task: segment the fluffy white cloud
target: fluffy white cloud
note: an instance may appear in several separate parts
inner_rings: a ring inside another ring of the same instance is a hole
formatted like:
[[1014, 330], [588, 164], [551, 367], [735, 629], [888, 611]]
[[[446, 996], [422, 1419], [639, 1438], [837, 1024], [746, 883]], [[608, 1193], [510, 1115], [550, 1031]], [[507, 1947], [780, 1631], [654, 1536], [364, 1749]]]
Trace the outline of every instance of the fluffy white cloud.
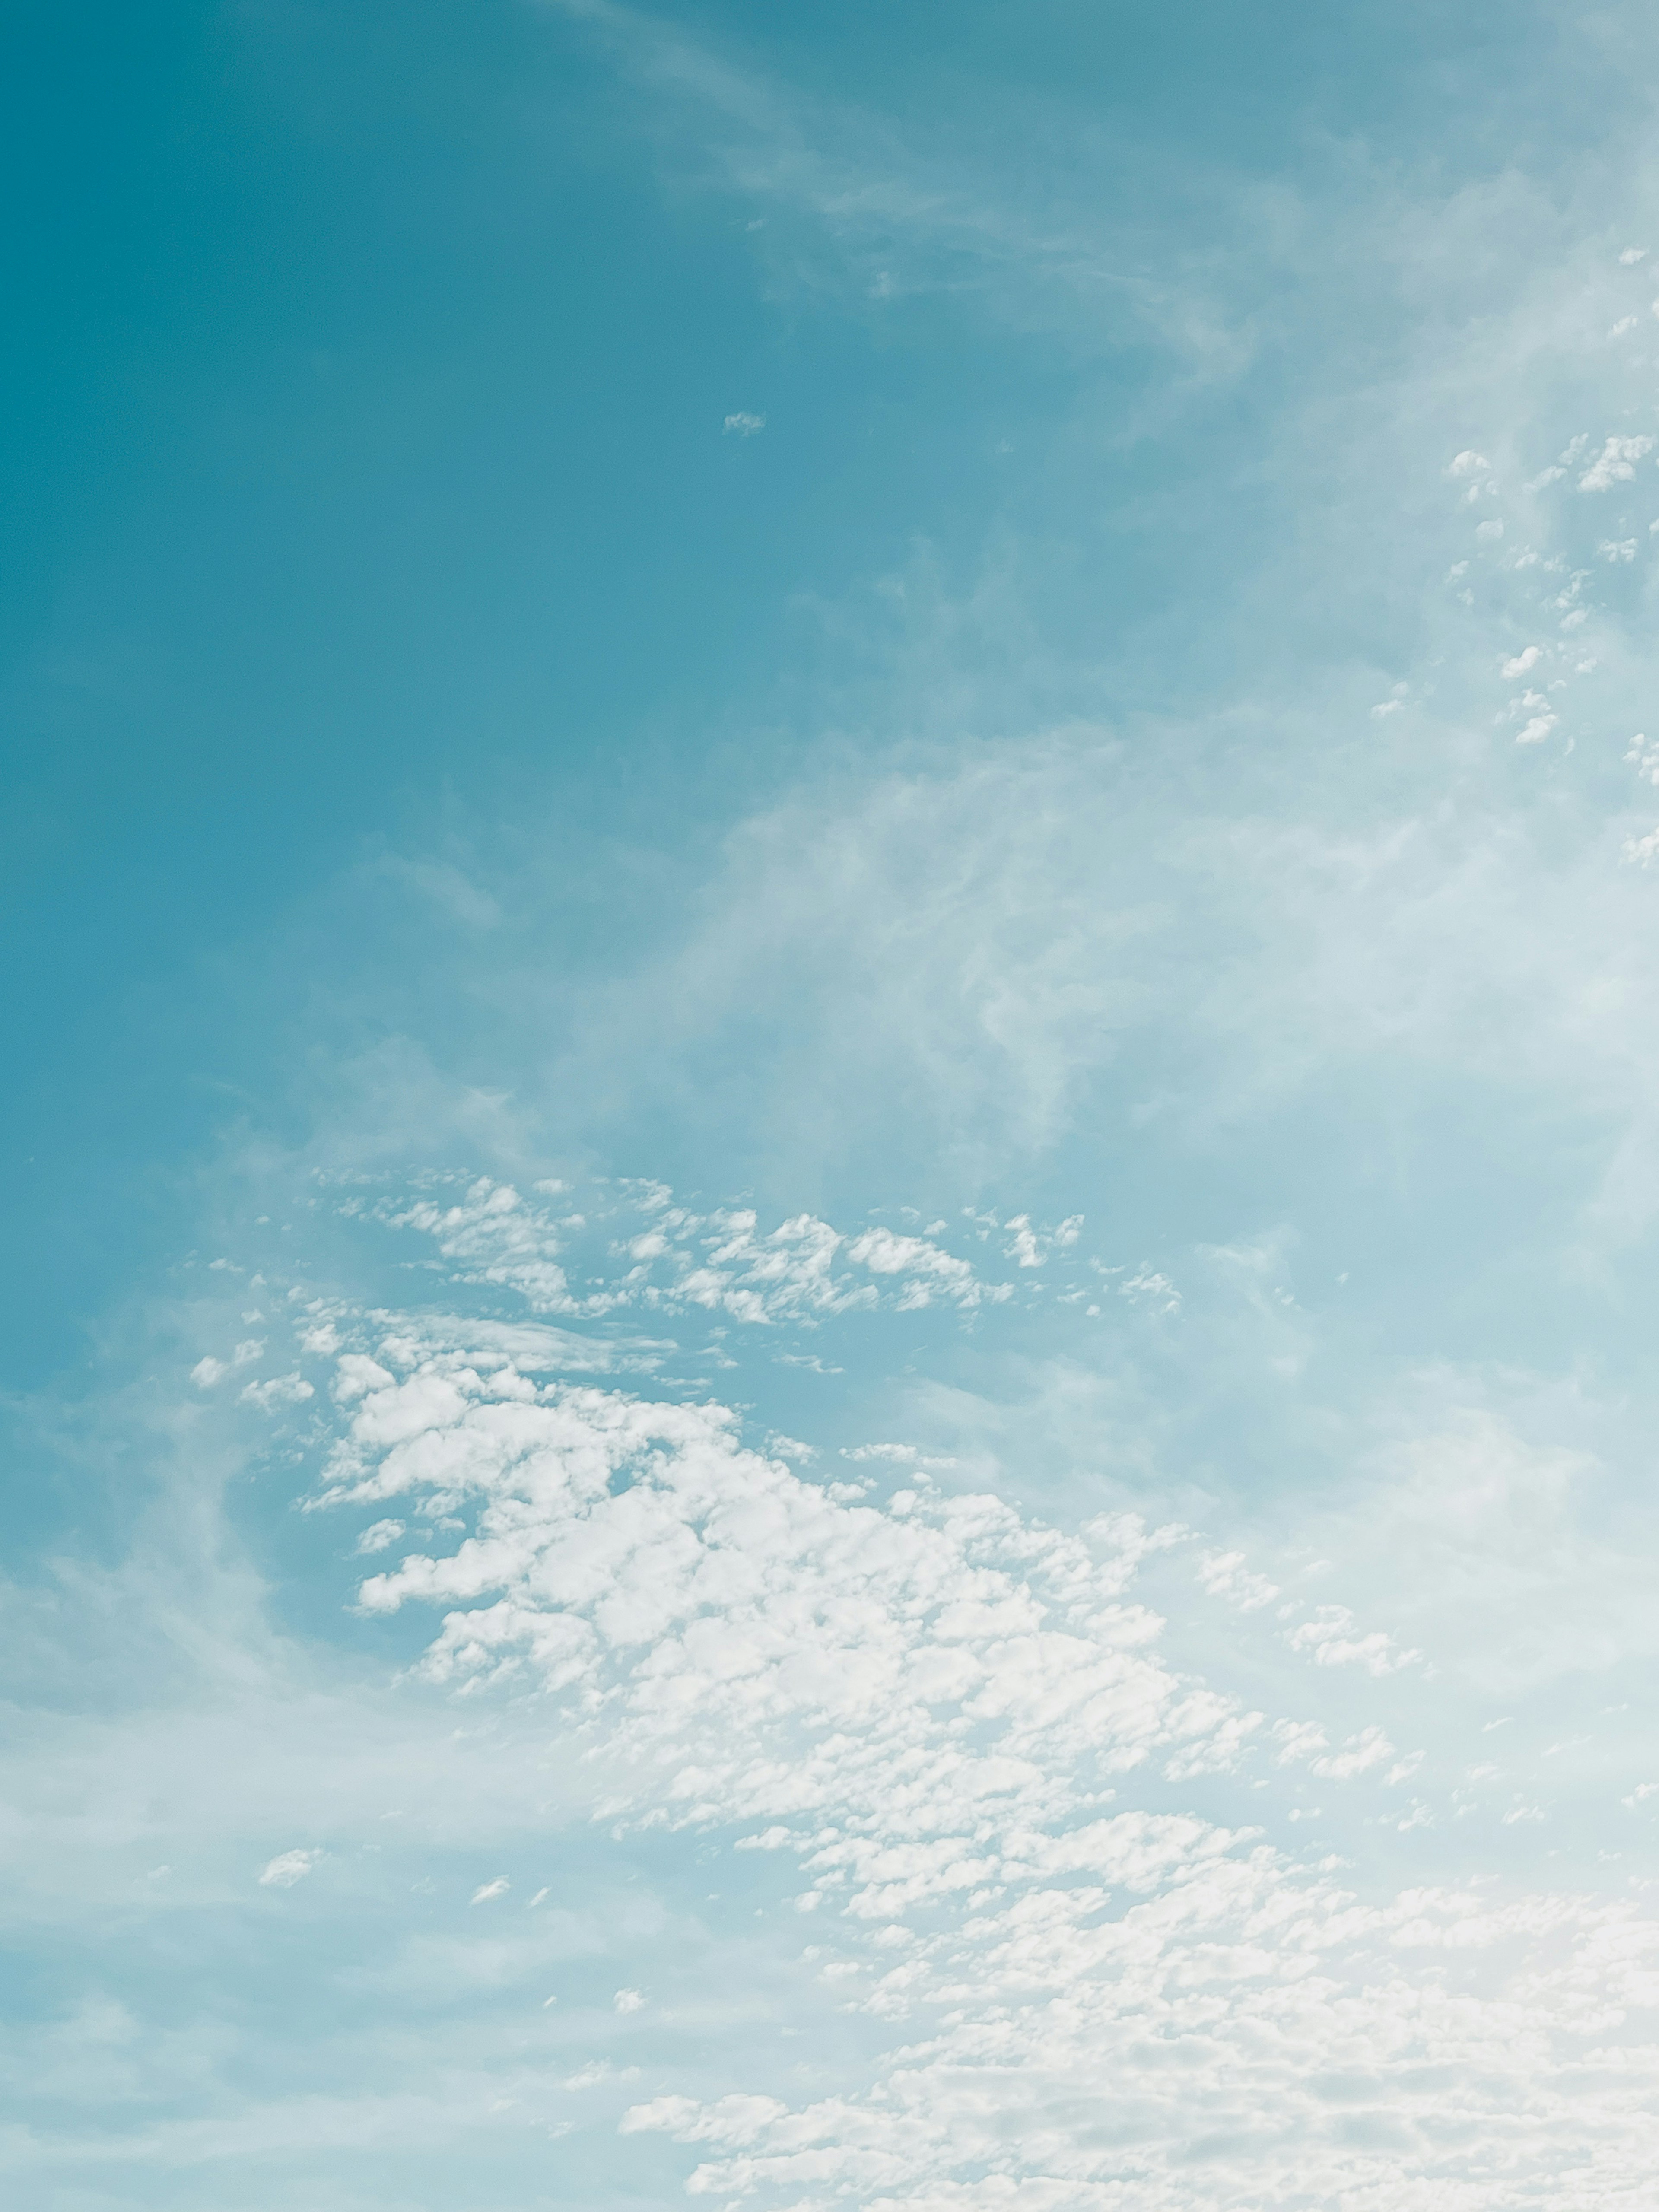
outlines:
[[1656, 440], [1648, 434], [1611, 435], [1606, 438], [1600, 454], [1579, 478], [1579, 489], [1590, 492], [1607, 490], [1616, 483], [1633, 479], [1636, 464], [1653, 450]]
[[[837, 2002], [893, 2038], [864, 2078], [802, 2103], [732, 2080], [705, 2095], [668, 2084], [626, 2112], [622, 2128], [703, 2147], [691, 2191], [764, 2208], [828, 2205], [849, 2193], [872, 2206], [1246, 2208], [1279, 2200], [1405, 2212], [1432, 2193], [1473, 2212], [1560, 2196], [1607, 2212], [1632, 2202], [1659, 2149], [1642, 2054], [1659, 1995], [1659, 1928], [1630, 1903], [1489, 1881], [1389, 1888], [1285, 1853], [1259, 1830], [1170, 1808], [1170, 1790], [1263, 1766], [1302, 1767], [1338, 1790], [1389, 1792], [1416, 1766], [1362, 1708], [1344, 1732], [1253, 1711], [1170, 1662], [1164, 1623], [1130, 1594], [1144, 1562], [1182, 1537], [1119, 1516], [1067, 1535], [988, 1497], [902, 1489], [881, 1504], [813, 1483], [743, 1445], [732, 1413], [470, 1366], [460, 1346], [445, 1361], [384, 1355], [387, 1381], [349, 1399], [317, 1502], [339, 1508], [398, 1497], [471, 1519], [452, 1550], [416, 1555], [361, 1585], [370, 1616], [420, 1601], [444, 1610], [417, 1671], [459, 1692], [550, 1695], [596, 1775], [603, 1820], [646, 1828], [750, 1829], [739, 1845], [796, 1863], [807, 1965]], [[1332, 1605], [1285, 1632], [1316, 1664], [1384, 1682], [1418, 1656]], [[1235, 1553], [1207, 1553], [1197, 1574], [1221, 1604], [1259, 1608], [1275, 1595]], [[1499, 1819], [1524, 1826], [1541, 1808], [1518, 1796]], [[1435, 1816], [1393, 1800], [1401, 1831]]]

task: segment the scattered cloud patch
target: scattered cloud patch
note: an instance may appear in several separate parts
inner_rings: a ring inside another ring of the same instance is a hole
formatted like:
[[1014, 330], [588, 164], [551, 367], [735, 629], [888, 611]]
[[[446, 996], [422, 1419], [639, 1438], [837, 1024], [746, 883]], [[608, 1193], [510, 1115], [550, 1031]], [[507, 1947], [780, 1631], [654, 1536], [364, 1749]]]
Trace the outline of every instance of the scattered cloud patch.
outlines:
[[290, 1888], [311, 1874], [325, 1856], [321, 1849], [291, 1849], [270, 1859], [258, 1875], [260, 1886]]
[[1648, 434], [1613, 435], [1606, 437], [1600, 454], [1578, 478], [1579, 489], [1584, 492], [1601, 492], [1610, 489], [1617, 483], [1633, 480], [1636, 465], [1654, 449], [1655, 439]]

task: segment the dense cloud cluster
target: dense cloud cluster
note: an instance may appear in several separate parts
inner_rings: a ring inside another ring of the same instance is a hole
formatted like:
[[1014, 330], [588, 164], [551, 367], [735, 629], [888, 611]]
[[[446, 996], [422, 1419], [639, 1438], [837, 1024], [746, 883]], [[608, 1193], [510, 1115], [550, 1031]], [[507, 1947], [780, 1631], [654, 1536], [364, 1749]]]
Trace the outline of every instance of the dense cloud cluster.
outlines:
[[[1378, 1781], [1395, 1749], [1373, 1721], [1334, 1747], [1321, 1729], [1251, 1710], [1171, 1662], [1164, 1622], [1130, 1595], [1139, 1570], [1185, 1533], [1120, 1516], [1064, 1534], [988, 1496], [817, 1482], [744, 1445], [731, 1411], [530, 1376], [487, 1342], [437, 1348], [407, 1323], [334, 1367], [342, 1423], [313, 1504], [380, 1513], [389, 1503], [455, 1534], [365, 1579], [358, 1603], [373, 1616], [416, 1601], [445, 1609], [417, 1671], [467, 1697], [527, 1694], [544, 1701], [595, 1774], [600, 1818], [628, 1826], [739, 1830], [738, 1849], [787, 1854], [799, 1864], [805, 1969], [891, 2033], [866, 2079], [799, 2108], [737, 2080], [711, 2100], [667, 2088], [627, 2108], [621, 2125], [699, 2147], [692, 2191], [763, 2206], [1406, 2206], [1635, 2205], [1659, 2149], [1650, 2088], [1659, 1927], [1630, 1903], [1485, 1880], [1389, 1892], [1329, 1858], [1308, 1863], [1248, 1820], [1231, 1826], [1175, 1808], [1182, 1785], [1207, 1772], [1242, 1778], [1251, 1758], [1301, 1759], [1336, 1785]], [[1316, 1664], [1350, 1659], [1362, 1680], [1413, 1658], [1328, 1607], [1291, 1638]], [[1212, 1553], [1201, 1571], [1224, 1603], [1239, 1563]]]

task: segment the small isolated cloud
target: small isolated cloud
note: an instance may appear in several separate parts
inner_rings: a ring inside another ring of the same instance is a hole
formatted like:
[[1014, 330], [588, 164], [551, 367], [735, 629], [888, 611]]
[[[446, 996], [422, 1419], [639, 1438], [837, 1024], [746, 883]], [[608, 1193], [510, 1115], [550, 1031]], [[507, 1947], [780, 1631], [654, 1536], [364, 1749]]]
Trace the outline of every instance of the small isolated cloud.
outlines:
[[1182, 1294], [1168, 1276], [1152, 1269], [1144, 1261], [1117, 1286], [1118, 1295], [1160, 1314], [1173, 1314], [1180, 1310], [1182, 1302]]
[[744, 411], [738, 411], [727, 415], [724, 419], [723, 434], [734, 434], [745, 438], [759, 434], [766, 426], [766, 419], [764, 416]]
[[1608, 489], [1616, 483], [1633, 479], [1636, 464], [1653, 450], [1655, 440], [1650, 435], [1614, 435], [1607, 437], [1601, 453], [1579, 478], [1579, 489], [1586, 493]]
[[1620, 265], [1630, 266], [1638, 264], [1646, 257], [1646, 249], [1637, 246], [1632, 246], [1623, 250], [1619, 258]]
[[1395, 1747], [1379, 1726], [1370, 1725], [1346, 1740], [1340, 1750], [1326, 1756], [1315, 1757], [1310, 1763], [1313, 1772], [1328, 1779], [1351, 1780], [1394, 1756]]
[[1006, 1224], [1011, 1241], [1003, 1248], [1006, 1256], [1015, 1259], [1020, 1268], [1044, 1267], [1053, 1248], [1067, 1249], [1075, 1244], [1080, 1233], [1084, 1218], [1081, 1214], [1069, 1216], [1051, 1231], [1041, 1231], [1033, 1226], [1029, 1215], [1024, 1213], [1010, 1218]]
[[1489, 543], [1501, 539], [1504, 533], [1504, 526], [1501, 520], [1494, 519], [1481, 522], [1476, 528], [1475, 536], [1478, 540]]
[[1618, 541], [1605, 539], [1600, 542], [1596, 549], [1599, 557], [1613, 563], [1633, 562], [1636, 556], [1638, 540], [1632, 538]]
[[304, 1402], [314, 1395], [313, 1385], [296, 1371], [287, 1376], [248, 1383], [240, 1395], [239, 1402], [252, 1405], [263, 1410], [269, 1410], [281, 1406]]
[[355, 1547], [356, 1554], [359, 1556], [373, 1554], [382, 1551], [400, 1539], [404, 1532], [404, 1524], [397, 1519], [383, 1519], [374, 1523], [362, 1533]]
[[510, 1881], [505, 1877], [499, 1877], [482, 1885], [476, 1890], [470, 1901], [473, 1906], [492, 1900], [507, 1893], [510, 1887]]
[[325, 1856], [320, 1849], [294, 1849], [276, 1856], [268, 1862], [258, 1877], [259, 1886], [290, 1888], [308, 1875]]
[[615, 2009], [621, 2014], [631, 2014], [644, 2008], [647, 2000], [641, 1992], [635, 1989], [627, 1988], [617, 1991], [614, 2001]]
[[1541, 658], [1541, 648], [1535, 644], [1526, 647], [1520, 653], [1503, 661], [1500, 672], [1504, 679], [1512, 681], [1528, 674], [1538, 664]]
[[1466, 449], [1458, 453], [1448, 466], [1446, 474], [1456, 480], [1488, 473], [1492, 465], [1486, 457], [1474, 449]]

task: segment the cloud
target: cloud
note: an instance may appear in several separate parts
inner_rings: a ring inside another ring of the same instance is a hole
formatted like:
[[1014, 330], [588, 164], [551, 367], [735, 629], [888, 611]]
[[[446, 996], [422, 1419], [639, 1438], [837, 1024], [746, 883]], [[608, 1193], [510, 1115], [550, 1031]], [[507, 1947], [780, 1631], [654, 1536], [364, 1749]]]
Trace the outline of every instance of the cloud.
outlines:
[[[1627, 1902], [1454, 1882], [1360, 1893], [1331, 1865], [1298, 1863], [1255, 1829], [1158, 1808], [1169, 1777], [1306, 1771], [1337, 1791], [1389, 1791], [1420, 1767], [1389, 1724], [1349, 1708], [1346, 1726], [1263, 1716], [1170, 1662], [1163, 1620], [1131, 1595], [1152, 1533], [1129, 1517], [1063, 1533], [983, 1494], [900, 1492], [881, 1507], [815, 1484], [744, 1446], [729, 1408], [672, 1404], [562, 1379], [505, 1396], [430, 1352], [394, 1385], [401, 1411], [349, 1397], [325, 1485], [337, 1510], [390, 1495], [452, 1500], [472, 1534], [362, 1583], [359, 1600], [372, 1620], [420, 1601], [442, 1616], [416, 1671], [466, 1700], [532, 1693], [580, 1735], [615, 1832], [727, 1833], [799, 1871], [794, 1905], [814, 1932], [805, 1960], [841, 2003], [898, 2039], [869, 2075], [804, 2101], [726, 2077], [712, 2095], [667, 2082], [620, 2116], [624, 2134], [665, 2132], [704, 2148], [694, 2187], [787, 2204], [807, 2185], [913, 2203], [992, 2172], [1009, 2188], [1095, 2191], [1121, 2178], [1121, 2148], [1079, 2116], [1108, 2111], [1136, 2128], [1136, 2172], [1174, 2212], [1194, 2205], [1193, 2098], [1224, 2140], [1231, 2185], [1255, 2191], [1438, 2185], [1458, 2160], [1426, 2123], [1454, 2081], [1472, 2141], [1498, 2161], [1518, 2097], [1544, 2101], [1552, 2120], [1472, 2203], [1500, 2212], [1518, 2171], [1547, 2178], [1595, 2135], [1623, 2142], [1623, 2091], [1571, 2092], [1589, 1988], [1604, 2037], [1659, 1960], [1659, 1930]], [[1293, 1653], [1383, 1687], [1419, 1665], [1418, 1656], [1337, 1605], [1281, 1632]], [[1230, 1615], [1258, 1620], [1272, 1603], [1237, 1553], [1206, 1553], [1197, 1577]], [[1331, 2132], [1323, 2082], [1333, 2069], [1368, 2084], [1360, 2110], [1405, 2118], [1364, 2136]], [[1413, 1961], [1451, 1950], [1469, 1963], [1455, 2006]], [[1271, 2022], [1275, 2130], [1258, 2131], [1263, 2021]], [[1507, 1833], [1537, 1823], [1538, 1801], [1520, 1789], [1489, 1815]], [[1420, 1835], [1437, 1815], [1425, 1797], [1389, 1818]], [[1203, 2054], [1171, 2084], [1167, 2054], [1198, 2039]], [[1522, 1991], [1533, 2029], [1522, 2049], [1510, 2027]], [[592, 2063], [579, 2078], [593, 2088], [625, 2074]], [[1457, 1493], [1425, 1471], [1423, 1501]], [[392, 1317], [388, 1337], [410, 1343], [419, 1332]], [[628, 1983], [612, 2011], [644, 2005]]]
[[749, 438], [763, 431], [766, 426], [766, 418], [761, 415], [740, 411], [726, 415], [724, 419], [723, 432], [728, 435], [734, 434], [742, 438]]
[[290, 1850], [274, 1857], [266, 1863], [257, 1879], [261, 1886], [290, 1888], [311, 1874], [325, 1856], [320, 1849], [301, 1849]]
[[[368, 1105], [331, 1060], [297, 1165], [252, 1146], [235, 1170], [297, 1225], [292, 1307], [261, 1297], [274, 1377], [246, 1385], [291, 1428], [233, 1449], [200, 1398], [186, 1418], [136, 1394], [183, 1501], [145, 1527], [123, 1583], [145, 1632], [102, 1676], [144, 1709], [60, 1741], [50, 1719], [18, 1801], [76, 1879], [97, 1853], [113, 1960], [123, 1928], [212, 1923], [206, 1986], [227, 1954], [222, 1919], [173, 1901], [241, 1887], [272, 1821], [331, 1835], [324, 1974], [345, 1994], [319, 2051], [204, 2014], [194, 2043], [128, 2033], [113, 2011], [65, 2021], [105, 2055], [62, 2077], [143, 2115], [119, 2140], [75, 2122], [76, 2159], [118, 2156], [188, 2203], [189, 2175], [384, 2154], [384, 2187], [521, 2195], [575, 2099], [594, 2144], [654, 2134], [690, 2146], [696, 2188], [757, 2207], [1638, 2199], [1651, 2169], [1653, 1923], [1582, 1839], [1652, 1817], [1622, 1723], [1561, 1716], [1608, 1702], [1651, 1645], [1651, 1523], [1642, 1516], [1644, 1228], [1655, 1185], [1651, 882], [1620, 867], [1656, 841], [1607, 769], [1645, 708], [1647, 647], [1622, 551], [1629, 524], [1572, 495], [1628, 482], [1645, 454], [1568, 438], [1573, 421], [1639, 420], [1599, 192], [1633, 224], [1647, 188], [1522, 175], [1438, 185], [1413, 204], [1352, 157], [1340, 220], [1321, 228], [1317, 192], [1249, 181], [1138, 236], [1080, 169], [1066, 191], [1000, 191], [963, 153], [723, 66], [672, 27], [589, 10], [715, 142], [708, 167], [763, 204], [784, 280], [864, 302], [879, 266], [904, 273], [884, 313], [929, 292], [1031, 332], [1064, 332], [1068, 377], [1127, 331], [1158, 362], [1109, 431], [1161, 487], [1145, 544], [1187, 580], [1148, 616], [1163, 568], [1054, 547], [1079, 515], [1131, 525], [1082, 385], [1023, 495], [1076, 487], [1004, 548], [926, 556], [836, 605], [807, 609], [834, 672], [789, 714], [812, 732], [869, 731], [736, 809], [714, 864], [692, 891], [636, 917], [645, 948], [581, 972], [567, 933], [503, 967], [500, 938], [425, 991], [422, 1034]], [[1206, 380], [1225, 383], [1261, 343], [1301, 362], [1293, 409], [1249, 416], [1253, 482], [1273, 487], [1267, 552], [1251, 560], [1206, 437]], [[200, 1302], [148, 1370], [211, 1391], [233, 1370], [236, 1261], [178, 1278]], [[532, 865], [459, 878], [393, 865], [453, 939], [526, 912]], [[41, 1680], [90, 1680], [113, 1583], [82, 1562], [74, 1631], [42, 1629]], [[557, 1864], [556, 1911], [468, 1917], [478, 1863]], [[1183, 536], [1181, 461], [1229, 582], [1212, 599]], [[339, 1544], [269, 1510], [323, 1461], [309, 1502], [351, 1517]], [[675, 1187], [586, 1181], [568, 1159], [661, 1167]], [[672, 2185], [665, 2166], [599, 2172], [595, 2200]], [[870, 1460], [869, 1491], [778, 1467]], [[1494, 721], [1492, 669], [1539, 680]], [[151, 1698], [191, 1668], [187, 1715]], [[1589, 632], [1571, 656], [1516, 641]]]
[[240, 1395], [239, 1401], [265, 1411], [302, 1403], [313, 1395], [313, 1386], [297, 1370], [287, 1375], [248, 1383]]
[[1580, 491], [1596, 492], [1610, 489], [1614, 483], [1634, 478], [1636, 464], [1653, 450], [1656, 439], [1647, 434], [1607, 435], [1598, 457], [1579, 477]]
[[386, 1518], [376, 1522], [362, 1531], [355, 1547], [356, 1555], [371, 1555], [383, 1551], [399, 1540], [404, 1534], [404, 1524], [398, 1519]]
[[[641, 1196], [623, 1188], [596, 1197], [613, 1231], [610, 1252], [592, 1255], [605, 1274], [582, 1295], [573, 1291], [562, 1259], [587, 1218], [529, 1204], [514, 1187], [483, 1177], [473, 1182], [459, 1201], [447, 1206], [428, 1200], [380, 1210], [390, 1227], [421, 1231], [433, 1238], [444, 1259], [465, 1263], [465, 1279], [509, 1285], [538, 1310], [598, 1316], [636, 1305], [660, 1312], [721, 1310], [743, 1323], [762, 1326], [886, 1304], [913, 1311], [940, 1299], [964, 1310], [1007, 1297], [1008, 1286], [983, 1282], [969, 1262], [929, 1240], [876, 1226], [848, 1237], [809, 1212], [798, 1214], [763, 1232], [753, 1208], [720, 1208], [696, 1214], [672, 1203], [672, 1194], [654, 1185]], [[615, 1354], [583, 1339], [544, 1332], [544, 1344], [560, 1347], [525, 1360], [529, 1342], [512, 1354], [520, 1364], [602, 1365]], [[477, 1348], [486, 1348], [487, 1332], [469, 1331]]]
[[428, 860], [411, 860], [393, 853], [382, 855], [375, 864], [376, 872], [417, 893], [453, 919], [472, 930], [484, 931], [495, 929], [503, 919], [497, 899], [475, 884], [453, 863]]
[[1290, 1632], [1287, 1640], [1291, 1650], [1309, 1653], [1320, 1666], [1358, 1666], [1376, 1677], [1421, 1662], [1420, 1652], [1400, 1650], [1389, 1634], [1381, 1631], [1354, 1633], [1354, 1616], [1349, 1608], [1340, 1606], [1319, 1607], [1313, 1618]]

